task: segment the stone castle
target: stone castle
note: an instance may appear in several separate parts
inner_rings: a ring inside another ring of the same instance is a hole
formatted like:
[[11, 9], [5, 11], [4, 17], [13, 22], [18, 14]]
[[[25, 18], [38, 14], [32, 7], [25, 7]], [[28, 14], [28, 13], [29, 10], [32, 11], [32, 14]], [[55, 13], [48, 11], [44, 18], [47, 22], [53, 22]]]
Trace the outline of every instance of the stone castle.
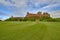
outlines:
[[27, 18], [34, 17], [41, 17], [39, 18], [44, 17], [50, 17], [50, 14], [46, 12], [42, 13], [43, 12], [37, 12], [37, 14], [35, 14], [27, 12], [26, 18], [27, 16]]
[[27, 12], [26, 16], [24, 17], [13, 17], [13, 16], [10, 18], [20, 21], [22, 19], [27, 18], [28, 19], [32, 18], [36, 20], [39, 20], [44, 17], [50, 17], [50, 14], [46, 12], [42, 13], [43, 12], [38, 12], [35, 14]]

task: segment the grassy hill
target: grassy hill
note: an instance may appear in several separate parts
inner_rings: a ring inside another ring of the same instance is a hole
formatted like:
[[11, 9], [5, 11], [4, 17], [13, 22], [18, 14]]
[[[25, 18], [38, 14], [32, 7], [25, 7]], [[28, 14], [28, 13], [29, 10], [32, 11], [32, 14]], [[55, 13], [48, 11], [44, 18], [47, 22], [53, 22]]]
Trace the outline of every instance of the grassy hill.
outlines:
[[14, 22], [16, 21], [12, 22], [11, 21], [9, 22], [0, 22], [0, 40], [60, 40], [60, 22], [18, 22], [20, 21], [16, 22], [18, 21]]

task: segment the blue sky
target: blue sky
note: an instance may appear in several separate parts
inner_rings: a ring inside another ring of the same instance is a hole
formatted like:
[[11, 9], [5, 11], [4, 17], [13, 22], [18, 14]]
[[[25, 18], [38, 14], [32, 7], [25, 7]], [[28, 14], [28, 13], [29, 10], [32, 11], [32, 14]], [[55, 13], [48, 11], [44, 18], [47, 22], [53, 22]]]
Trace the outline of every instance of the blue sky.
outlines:
[[21, 16], [22, 17], [26, 15], [26, 11], [27, 12], [37, 13], [39, 11], [46, 12], [50, 13], [52, 17], [56, 18], [59, 17], [60, 19], [60, 0], [0, 0], [0, 19], [4, 19], [8, 18], [12, 16], [17, 16], [17, 17]]

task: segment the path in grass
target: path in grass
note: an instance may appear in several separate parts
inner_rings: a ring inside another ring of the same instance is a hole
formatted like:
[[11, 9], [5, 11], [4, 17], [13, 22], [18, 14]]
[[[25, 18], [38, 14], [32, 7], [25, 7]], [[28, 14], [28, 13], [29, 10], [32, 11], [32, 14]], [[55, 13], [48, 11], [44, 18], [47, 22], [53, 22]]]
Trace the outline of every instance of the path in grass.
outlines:
[[[0, 25], [0, 40], [60, 40], [60, 23], [56, 22], [58, 23], [50, 22], [1, 22]], [[56, 24], [56, 25], [55, 26], [55, 24]]]

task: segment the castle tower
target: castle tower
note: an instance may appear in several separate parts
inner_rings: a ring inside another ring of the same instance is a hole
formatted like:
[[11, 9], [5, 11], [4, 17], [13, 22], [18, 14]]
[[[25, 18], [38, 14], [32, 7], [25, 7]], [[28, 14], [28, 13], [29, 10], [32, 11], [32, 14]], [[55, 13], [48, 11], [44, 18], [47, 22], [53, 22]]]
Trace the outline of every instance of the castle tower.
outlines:
[[43, 15], [45, 17], [51, 17], [49, 16], [51, 15], [46, 12], [44, 12]]
[[42, 15], [42, 12], [37, 12], [37, 17], [38, 15], [41, 19]]
[[30, 12], [27, 12], [27, 16], [29, 13]]
[[37, 14], [41, 15], [43, 13], [41, 12], [37, 12]]

